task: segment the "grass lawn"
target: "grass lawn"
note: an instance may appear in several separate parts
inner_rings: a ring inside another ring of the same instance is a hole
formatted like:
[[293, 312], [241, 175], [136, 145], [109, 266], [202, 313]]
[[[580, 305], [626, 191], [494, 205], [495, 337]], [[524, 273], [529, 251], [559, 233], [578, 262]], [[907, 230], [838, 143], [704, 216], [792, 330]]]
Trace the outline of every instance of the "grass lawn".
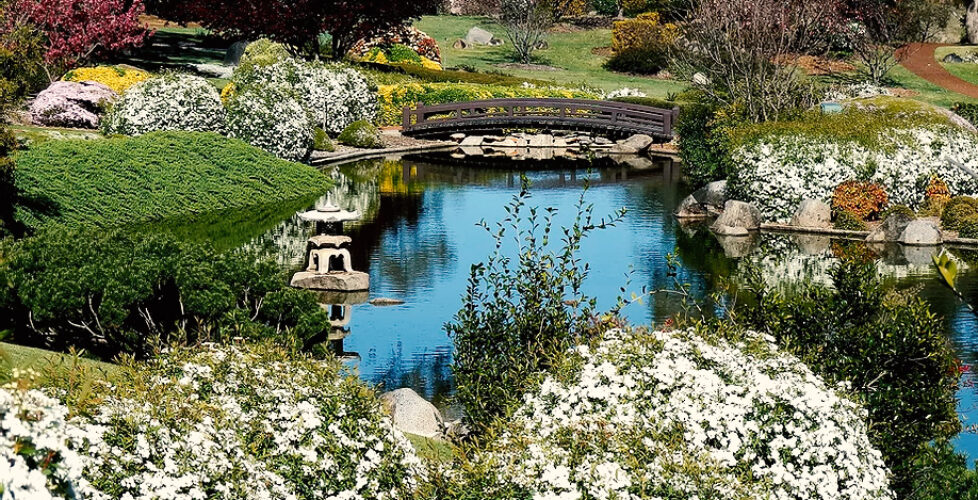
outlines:
[[951, 53], [961, 54], [978, 52], [978, 47], [970, 46], [952, 46], [948, 47], [941, 47], [935, 50], [935, 59], [946, 69], [953, 75], [971, 83], [978, 85], [978, 64], [972, 63], [947, 63], [941, 62], [944, 57]]
[[686, 85], [677, 81], [627, 75], [611, 72], [602, 67], [606, 57], [592, 53], [592, 49], [609, 46], [611, 42], [611, 30], [606, 28], [566, 33], [551, 33], [548, 39], [550, 49], [537, 51], [535, 63], [561, 68], [557, 71], [531, 70], [503, 68], [496, 65], [512, 62], [510, 43], [497, 47], [472, 47], [465, 49], [456, 49], [451, 46], [458, 38], [463, 38], [471, 27], [478, 26], [494, 33], [497, 38], [505, 39], [505, 32], [490, 19], [482, 17], [452, 16], [426, 16], [414, 25], [436, 39], [441, 50], [443, 63], [446, 67], [471, 66], [482, 72], [499, 71], [519, 77], [551, 81], [563, 85], [577, 86], [585, 84], [609, 91], [624, 87], [637, 88], [653, 97], [665, 98], [670, 93], [681, 91]]
[[888, 75], [898, 87], [903, 88], [917, 92], [918, 95], [913, 96], [914, 99], [947, 108], [958, 102], [978, 103], [978, 99], [976, 99], [944, 89], [934, 84], [915, 75], [902, 66], [898, 65]]
[[9, 374], [12, 369], [33, 370], [41, 375], [39, 382], [43, 385], [47, 377], [53, 375], [59, 377], [74, 371], [90, 379], [110, 379], [118, 373], [119, 367], [113, 364], [85, 358], [69, 354], [64, 354], [36, 348], [7, 343], [0, 343], [0, 373]]

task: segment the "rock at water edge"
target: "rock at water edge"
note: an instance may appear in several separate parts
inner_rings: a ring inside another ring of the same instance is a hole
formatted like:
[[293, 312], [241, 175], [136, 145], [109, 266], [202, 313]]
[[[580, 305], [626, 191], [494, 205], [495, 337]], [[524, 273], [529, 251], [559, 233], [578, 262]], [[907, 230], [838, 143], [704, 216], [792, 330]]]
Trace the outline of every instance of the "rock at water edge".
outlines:
[[[721, 231], [723, 227], [730, 228], [739, 228], [747, 231], [760, 229], [761, 219], [761, 213], [757, 208], [745, 202], [733, 200], [730, 200], [725, 203], [723, 212], [714, 223], [713, 227], [715, 232]], [[743, 232], [739, 230], [734, 231], [730, 229], [726, 229], [724, 234], [732, 235], [735, 233], [739, 235]]]
[[929, 246], [940, 245], [943, 241], [941, 232], [937, 225], [934, 221], [923, 219], [919, 219], [913, 221], [908, 224], [899, 238], [899, 242], [906, 245], [923, 246]]
[[443, 434], [444, 426], [442, 415], [434, 405], [424, 399], [413, 390], [409, 388], [403, 388], [385, 393], [380, 396], [381, 401], [391, 416], [395, 427], [400, 431], [429, 438], [438, 437]]
[[831, 218], [831, 207], [827, 204], [821, 201], [809, 199], [805, 199], [800, 203], [799, 207], [791, 219], [791, 225], [798, 227], [821, 228], [828, 228], [832, 227]]

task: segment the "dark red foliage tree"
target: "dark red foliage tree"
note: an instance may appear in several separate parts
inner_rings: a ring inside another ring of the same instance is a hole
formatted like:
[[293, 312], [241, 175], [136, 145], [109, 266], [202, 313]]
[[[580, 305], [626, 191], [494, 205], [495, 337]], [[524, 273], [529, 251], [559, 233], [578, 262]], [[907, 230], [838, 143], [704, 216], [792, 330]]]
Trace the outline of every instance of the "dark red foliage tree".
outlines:
[[150, 33], [138, 19], [144, 11], [143, 0], [12, 0], [7, 4], [4, 14], [4, 31], [28, 25], [37, 29], [45, 40], [45, 62], [50, 66], [60, 70], [86, 61], [96, 56], [141, 44]]
[[409, 1], [385, 0], [256, 0], [245, 2], [230, 0], [154, 0], [152, 9], [170, 20], [182, 22], [194, 21], [213, 31], [230, 38], [256, 39], [266, 37], [309, 53], [318, 53], [318, 37], [327, 32], [332, 38], [332, 55], [340, 59], [359, 40], [382, 32], [437, 9], [441, 0], [413, 0]]

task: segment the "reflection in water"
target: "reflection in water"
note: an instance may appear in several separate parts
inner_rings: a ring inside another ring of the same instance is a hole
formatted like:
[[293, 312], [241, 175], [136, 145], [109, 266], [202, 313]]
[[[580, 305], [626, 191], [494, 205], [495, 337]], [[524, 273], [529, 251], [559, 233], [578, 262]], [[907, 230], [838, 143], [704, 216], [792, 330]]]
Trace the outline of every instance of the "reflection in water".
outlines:
[[[471, 265], [491, 254], [493, 240], [475, 223], [499, 221], [505, 216], [504, 206], [520, 188], [519, 170], [448, 164], [431, 159], [411, 158], [395, 161], [370, 161], [346, 165], [330, 172], [338, 181], [328, 200], [345, 209], [359, 209], [365, 218], [344, 228], [356, 243], [352, 250], [353, 267], [370, 273], [370, 298], [387, 297], [405, 300], [405, 304], [379, 308], [363, 302], [346, 311], [343, 338], [332, 340], [334, 350], [345, 353], [364, 379], [391, 388], [410, 386], [429, 399], [442, 402], [452, 389], [451, 342], [442, 328], [458, 308]], [[936, 313], [946, 317], [947, 328], [961, 360], [968, 365], [978, 364], [978, 322], [934, 277], [929, 260], [933, 250], [895, 246], [870, 247], [809, 235], [755, 235], [750, 238], [718, 238], [701, 225], [682, 225], [670, 214], [688, 192], [679, 182], [679, 169], [669, 161], [656, 161], [653, 168], [610, 167], [590, 171], [579, 165], [525, 172], [532, 182], [532, 205], [558, 208], [557, 225], [569, 225], [585, 181], [592, 185], [587, 198], [598, 217], [625, 206], [629, 211], [622, 225], [599, 232], [584, 242], [579, 256], [592, 267], [585, 292], [599, 298], [599, 307], [611, 307], [626, 282], [630, 290], [671, 288], [675, 282], [686, 283], [695, 298], [709, 297], [726, 277], [736, 278], [740, 265], [747, 259], [760, 266], [769, 282], [784, 285], [827, 280], [826, 269], [844, 252], [879, 258], [877, 265], [890, 284], [913, 289], [929, 301]], [[279, 245], [280, 259], [296, 269], [304, 264], [303, 254], [311, 229], [294, 218], [288, 218], [252, 244], [271, 241]], [[642, 324], [664, 321], [683, 307], [681, 296], [659, 294], [642, 306], [635, 303], [624, 311], [630, 322]], [[969, 372], [958, 397], [965, 426], [978, 424], [978, 398]], [[978, 274], [967, 268], [959, 282], [967, 297], [978, 302]], [[978, 459], [978, 435], [964, 432], [956, 441], [960, 448]], [[674, 277], [666, 263], [667, 253], [676, 255], [682, 267]], [[954, 251], [962, 260], [978, 262], [976, 254]]]

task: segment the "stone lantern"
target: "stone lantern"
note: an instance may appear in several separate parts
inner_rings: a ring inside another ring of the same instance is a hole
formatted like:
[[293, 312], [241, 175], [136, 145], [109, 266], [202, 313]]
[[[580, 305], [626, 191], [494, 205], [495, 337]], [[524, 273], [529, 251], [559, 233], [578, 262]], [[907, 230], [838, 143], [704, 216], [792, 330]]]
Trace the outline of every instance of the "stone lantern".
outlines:
[[298, 272], [292, 277], [291, 287], [330, 291], [351, 292], [368, 290], [369, 286], [369, 274], [352, 270], [352, 262], [349, 247], [352, 241], [351, 237], [342, 235], [344, 222], [358, 220], [360, 216], [358, 211], [345, 211], [327, 202], [326, 206], [299, 214], [301, 220], [315, 222], [317, 226], [317, 235], [309, 239], [307, 244], [308, 258], [308, 265], [306, 270]]

